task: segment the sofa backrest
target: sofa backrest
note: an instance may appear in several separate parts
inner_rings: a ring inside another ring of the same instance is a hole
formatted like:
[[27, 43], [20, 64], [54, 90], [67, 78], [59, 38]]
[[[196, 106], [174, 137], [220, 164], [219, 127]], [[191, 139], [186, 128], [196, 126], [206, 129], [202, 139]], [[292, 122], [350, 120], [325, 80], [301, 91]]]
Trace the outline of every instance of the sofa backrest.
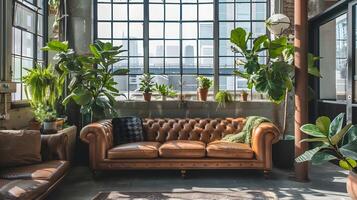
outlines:
[[145, 119], [143, 123], [147, 141], [155, 141], [163, 143], [163, 142], [173, 140], [192, 140], [201, 141], [207, 143], [217, 140], [219, 140], [226, 135], [240, 132], [243, 127], [245, 122], [245, 118], [206, 119], [194, 118], [196, 119]]

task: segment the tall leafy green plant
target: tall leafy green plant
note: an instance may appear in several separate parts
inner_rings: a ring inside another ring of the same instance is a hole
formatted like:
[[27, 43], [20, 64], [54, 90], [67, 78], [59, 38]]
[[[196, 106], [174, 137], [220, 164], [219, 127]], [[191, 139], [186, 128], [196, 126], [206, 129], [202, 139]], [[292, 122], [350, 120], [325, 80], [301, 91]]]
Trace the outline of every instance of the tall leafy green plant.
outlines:
[[344, 127], [344, 113], [341, 113], [331, 122], [330, 118], [323, 116], [317, 119], [315, 124], [306, 124], [301, 127], [301, 131], [312, 137], [307, 139], [302, 140], [301, 142], [307, 142], [314, 143], [315, 147], [312, 149], [307, 151], [295, 159], [298, 163], [309, 161], [312, 161], [312, 164], [322, 164], [328, 161], [334, 160], [338, 160], [339, 166], [344, 169], [348, 170], [352, 170], [356, 172], [357, 162], [356, 164], [357, 156], [357, 127], [348, 122]]
[[153, 81], [154, 77], [150, 75], [152, 74], [146, 73], [144, 73], [142, 77], [140, 79], [141, 83], [140, 81], [140, 88], [139, 90], [145, 93], [150, 93], [154, 91], [154, 83]]
[[69, 47], [67, 42], [52, 41], [43, 49], [49, 51], [53, 51], [57, 53], [55, 57], [57, 61], [56, 68], [63, 76], [69, 76], [71, 80], [68, 86], [69, 90], [68, 96], [63, 101], [64, 106], [72, 100], [81, 107], [81, 114], [92, 114], [96, 116], [102, 116], [111, 117], [117, 115], [116, 111], [113, 107], [117, 97], [122, 95], [116, 88], [117, 83], [114, 79], [114, 76], [126, 74], [129, 71], [125, 69], [117, 69], [112, 67], [114, 64], [123, 60], [119, 55], [124, 51], [121, 46], [116, 47], [109, 43], [104, 43], [100, 41], [97, 41], [89, 46], [90, 51], [90, 55], [78, 55], [71, 49]]

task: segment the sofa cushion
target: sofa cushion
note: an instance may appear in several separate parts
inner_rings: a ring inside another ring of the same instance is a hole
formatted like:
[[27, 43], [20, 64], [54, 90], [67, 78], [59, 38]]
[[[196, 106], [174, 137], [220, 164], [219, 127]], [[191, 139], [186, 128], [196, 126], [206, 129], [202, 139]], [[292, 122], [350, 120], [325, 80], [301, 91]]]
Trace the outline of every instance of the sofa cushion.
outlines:
[[7, 130], [0, 130], [0, 139], [1, 137], [0, 144], [0, 168], [7, 167], [12, 167], [17, 166], [37, 163], [41, 162], [41, 136], [39, 131], [25, 130], [19, 130], [15, 131]]
[[144, 141], [143, 126], [143, 121], [141, 118], [135, 117], [122, 117], [118, 118], [114, 118], [112, 119], [113, 129], [113, 133], [114, 145], [125, 144], [135, 142], [139, 142]]
[[137, 143], [132, 143], [124, 144], [117, 146], [109, 150], [108, 151], [108, 158], [111, 159], [115, 159], [136, 158], [157, 158], [158, 156], [158, 150], [161, 144], [157, 142], [135, 142]]
[[252, 159], [254, 155], [254, 153], [250, 146], [248, 144], [219, 141], [215, 141], [208, 144], [206, 149], [207, 151], [207, 155], [208, 157], [221, 158], [233, 158], [248, 159]]
[[32, 179], [45, 180], [51, 182], [49, 183], [53, 183], [56, 181], [62, 176], [63, 176], [68, 169], [70, 164], [66, 161], [53, 160], [55, 161], [42, 162], [44, 163], [25, 166], [23, 166], [11, 168], [0, 170], [0, 178], [5, 179]]
[[180, 140], [175, 140], [173, 141], [168, 141], [163, 144], [159, 149], [159, 154], [161, 157], [170, 158], [200, 158], [205, 157], [205, 143], [204, 143], [200, 141]]
[[0, 179], [0, 199], [13, 200], [29, 200], [34, 199], [38, 197], [42, 194], [46, 192], [50, 185], [49, 185], [48, 181], [40, 180], [6, 180]]

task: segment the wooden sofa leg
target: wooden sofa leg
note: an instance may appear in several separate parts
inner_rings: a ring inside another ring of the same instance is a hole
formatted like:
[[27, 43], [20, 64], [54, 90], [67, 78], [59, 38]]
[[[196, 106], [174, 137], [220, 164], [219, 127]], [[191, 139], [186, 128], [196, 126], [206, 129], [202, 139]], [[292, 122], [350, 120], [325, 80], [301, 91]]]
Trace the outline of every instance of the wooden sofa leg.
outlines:
[[264, 170], [264, 178], [266, 179], [270, 179], [271, 177], [271, 170]]
[[181, 176], [182, 178], [186, 178], [186, 170], [181, 170]]

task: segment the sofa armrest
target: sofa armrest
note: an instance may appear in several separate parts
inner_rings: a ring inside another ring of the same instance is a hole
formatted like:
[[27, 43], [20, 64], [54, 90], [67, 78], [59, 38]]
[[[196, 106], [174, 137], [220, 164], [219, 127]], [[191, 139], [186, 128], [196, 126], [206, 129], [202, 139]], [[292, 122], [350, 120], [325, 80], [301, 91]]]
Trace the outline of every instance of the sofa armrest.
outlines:
[[89, 158], [92, 169], [95, 169], [96, 164], [101, 161], [102, 161], [106, 158], [107, 150], [113, 147], [113, 142], [112, 124], [111, 120], [104, 120], [102, 121], [90, 124], [86, 126], [81, 130], [80, 135], [80, 139], [85, 142], [89, 144]]
[[60, 160], [73, 161], [74, 154], [75, 150], [75, 146], [77, 130], [76, 126], [72, 126], [61, 130], [54, 134], [45, 135], [41, 135], [41, 152], [42, 158], [44, 161], [55, 160]]
[[265, 163], [265, 169], [270, 170], [272, 166], [272, 144], [277, 142], [279, 141], [280, 133], [279, 129], [272, 123], [262, 123], [257, 127], [253, 130], [252, 137], [252, 148], [255, 154], [257, 160], [262, 161]]

